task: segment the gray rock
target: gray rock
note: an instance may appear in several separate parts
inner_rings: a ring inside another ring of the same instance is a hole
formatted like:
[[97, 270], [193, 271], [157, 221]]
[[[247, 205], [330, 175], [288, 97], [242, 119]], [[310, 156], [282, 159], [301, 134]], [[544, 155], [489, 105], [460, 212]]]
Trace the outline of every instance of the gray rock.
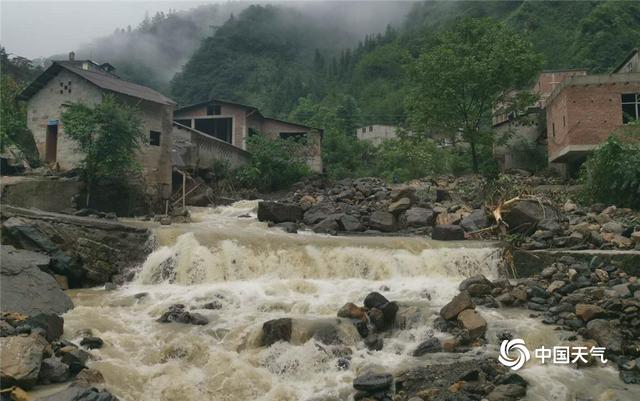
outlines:
[[413, 351], [412, 355], [417, 357], [423, 355], [427, 353], [431, 353], [442, 352], [442, 346], [439, 339], [435, 337], [432, 337], [418, 345], [418, 347]]
[[446, 224], [441, 225], [436, 225], [433, 229], [432, 235], [432, 239], [446, 241], [461, 240], [465, 239], [464, 235], [464, 231], [462, 227], [456, 225]]
[[43, 313], [31, 316], [24, 322], [33, 328], [41, 328], [44, 332], [45, 339], [50, 342], [54, 341], [60, 338], [63, 333], [64, 319], [56, 314], [48, 313]]
[[488, 217], [483, 209], [477, 209], [465, 217], [461, 220], [460, 225], [466, 232], [471, 232], [480, 230], [489, 227], [490, 223]]
[[396, 219], [394, 215], [388, 212], [378, 210], [371, 214], [369, 222], [370, 227], [384, 232], [391, 232], [397, 230], [396, 223]]
[[4, 320], [0, 320], [0, 337], [6, 337], [13, 336], [17, 334], [15, 328], [9, 324], [9, 323]]
[[460, 283], [459, 288], [460, 291], [464, 291], [468, 289], [471, 285], [476, 284], [481, 284], [489, 286], [491, 288], [493, 288], [493, 284], [483, 275], [482, 274], [478, 274], [464, 280]]
[[496, 386], [494, 390], [489, 394], [487, 395], [486, 399], [489, 401], [514, 401], [519, 400], [526, 395], [526, 387], [516, 384], [505, 384]]
[[363, 230], [363, 226], [360, 221], [355, 217], [347, 214], [343, 214], [338, 221], [339, 226], [343, 231], [352, 232], [361, 231]]
[[40, 314], [61, 314], [73, 308], [73, 304], [69, 297], [61, 290], [58, 284], [52, 276], [40, 270], [39, 265], [45, 263], [43, 256], [34, 252], [19, 250], [7, 245], [1, 245], [0, 287], [0, 301], [3, 311], [17, 312], [32, 316]]
[[284, 223], [279, 223], [274, 225], [273, 227], [276, 227], [281, 229], [288, 233], [293, 233], [293, 234], [297, 233], [297, 224], [293, 222], [282, 222]]
[[374, 392], [383, 391], [388, 389], [392, 386], [393, 382], [393, 376], [390, 374], [384, 374], [366, 373], [366, 374], [356, 377], [353, 382], [353, 386], [356, 390], [368, 392]]
[[629, 288], [629, 285], [625, 283], [626, 284], [621, 284], [615, 285], [611, 287], [611, 291], [612, 289], [618, 297], [623, 298], [631, 297], [631, 292]]
[[405, 184], [394, 187], [390, 194], [391, 201], [394, 202], [404, 197], [414, 199], [415, 195], [415, 188]]
[[487, 329], [487, 322], [479, 313], [472, 309], [466, 309], [459, 313], [457, 317], [459, 326], [463, 329], [467, 331], [471, 340], [481, 337], [484, 335]]
[[601, 346], [605, 347], [609, 351], [618, 354], [622, 352], [623, 348], [624, 337], [619, 328], [614, 322], [602, 319], [595, 319], [587, 323], [586, 330], [586, 336], [595, 340]]
[[268, 201], [263, 201], [258, 203], [258, 221], [270, 221], [275, 223], [290, 222], [296, 222], [303, 219], [303, 211], [300, 206], [293, 204], [283, 203]]
[[0, 380], [3, 388], [15, 385], [28, 389], [35, 385], [38, 377], [43, 356], [44, 344], [35, 337], [29, 336], [0, 337], [0, 364]]
[[288, 342], [291, 340], [292, 326], [292, 318], [282, 318], [265, 322], [262, 329], [263, 333], [262, 338], [262, 346], [269, 346], [279, 341], [283, 341]]
[[406, 227], [423, 227], [428, 226], [433, 224], [434, 218], [434, 214], [433, 210], [424, 208], [416, 207], [412, 207], [406, 211], [404, 218], [406, 222]]
[[511, 207], [503, 211], [502, 216], [504, 220], [508, 225], [511, 232], [533, 232], [541, 221], [547, 219], [551, 221], [559, 222], [561, 216], [558, 210], [552, 207], [533, 200], [520, 200]]
[[475, 308], [475, 306], [468, 294], [466, 292], [462, 292], [457, 295], [446, 305], [441, 309], [440, 314], [443, 318], [447, 320], [451, 320], [457, 317], [460, 312], [467, 309], [471, 309]]
[[329, 215], [335, 213], [335, 208], [329, 205], [325, 204], [316, 204], [310, 208], [304, 213], [303, 220], [306, 225], [311, 226], [318, 223], [323, 220]]
[[64, 382], [68, 380], [70, 376], [69, 367], [67, 364], [63, 363], [61, 359], [56, 357], [50, 357], [42, 360], [42, 362], [39, 374], [38, 382], [43, 384], [56, 383]]
[[89, 388], [77, 385], [72, 385], [72, 386], [52, 395], [40, 399], [37, 401], [118, 401], [118, 398], [105, 390], [101, 390], [91, 387]]
[[398, 214], [403, 211], [408, 210], [411, 206], [411, 201], [409, 198], [403, 197], [389, 205], [388, 210], [391, 213]]

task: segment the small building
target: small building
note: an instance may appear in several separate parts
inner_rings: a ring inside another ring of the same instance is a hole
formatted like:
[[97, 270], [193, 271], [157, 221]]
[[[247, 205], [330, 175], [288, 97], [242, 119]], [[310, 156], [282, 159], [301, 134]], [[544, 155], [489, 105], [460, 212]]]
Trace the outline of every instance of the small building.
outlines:
[[[212, 99], [207, 101], [177, 109], [174, 114], [175, 130], [176, 136], [186, 143], [190, 142], [194, 147], [189, 156], [183, 157], [192, 161], [184, 163], [198, 168], [211, 167], [213, 160], [223, 158], [234, 167], [244, 163], [247, 149], [247, 138], [253, 135], [261, 134], [273, 139], [278, 138], [307, 138], [307, 162], [312, 171], [322, 173], [322, 167], [321, 148], [322, 130], [317, 128], [263, 116], [257, 108], [239, 103], [218, 99]], [[196, 146], [195, 141], [201, 144]]]
[[171, 145], [172, 118], [175, 102], [153, 89], [123, 80], [115, 74], [114, 67], [107, 63], [99, 64], [90, 60], [75, 60], [72, 52], [68, 61], [55, 61], [21, 93], [19, 99], [27, 101], [27, 125], [33, 134], [40, 158], [45, 163], [64, 171], [75, 168], [83, 157], [77, 150], [76, 143], [65, 134], [61, 117], [65, 104], [77, 102], [89, 105], [99, 104], [105, 95], [112, 94], [122, 101], [139, 108], [144, 125], [143, 129], [149, 139], [148, 143], [142, 146], [137, 158], [142, 167], [147, 192], [157, 201], [170, 198], [171, 192], [171, 179], [172, 173], [170, 149]]
[[367, 141], [371, 143], [375, 146], [379, 146], [383, 142], [389, 139], [393, 139], [397, 138], [397, 131], [400, 128], [394, 125], [377, 124], [373, 124], [357, 128], [356, 133], [357, 139], [363, 141]]
[[[548, 70], [541, 73], [530, 92], [537, 97], [535, 104], [525, 110], [518, 113], [501, 104], [494, 105], [492, 117], [492, 126], [497, 139], [493, 146], [493, 154], [501, 170], [518, 169], [530, 170], [535, 168], [544, 161], [547, 146], [545, 116], [544, 106], [547, 99], [553, 91], [563, 80], [577, 76], [587, 75], [586, 69], [572, 69], [570, 70]], [[517, 96], [522, 92], [512, 91], [506, 97], [513, 97]]]
[[588, 153], [608, 138], [613, 131], [632, 121], [640, 118], [640, 72], [639, 51], [635, 48], [622, 63], [608, 74], [574, 76], [563, 80], [555, 87], [545, 102], [547, 129], [549, 163], [564, 164], [565, 172], [571, 174], [585, 159]]

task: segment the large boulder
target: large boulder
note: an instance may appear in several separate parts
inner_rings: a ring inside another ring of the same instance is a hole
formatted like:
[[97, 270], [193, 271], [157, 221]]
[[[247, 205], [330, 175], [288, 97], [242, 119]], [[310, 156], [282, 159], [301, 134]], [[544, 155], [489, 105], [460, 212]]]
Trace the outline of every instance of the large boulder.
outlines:
[[1, 250], [0, 283], [0, 301], [3, 311], [17, 312], [32, 316], [43, 314], [62, 314], [74, 307], [70, 298], [63, 292], [53, 276], [40, 270], [38, 266], [47, 265], [49, 258], [38, 253], [22, 250], [18, 250], [10, 246], [2, 245]]
[[471, 232], [480, 230], [489, 227], [490, 223], [488, 217], [483, 209], [477, 209], [472, 212], [461, 220], [460, 225], [466, 232]]
[[106, 390], [102, 390], [92, 387], [86, 387], [79, 385], [73, 385], [54, 394], [39, 399], [39, 401], [118, 401], [119, 399]]
[[290, 222], [296, 222], [302, 220], [304, 211], [300, 206], [293, 204], [268, 201], [263, 201], [258, 203], [258, 220], [263, 221], [270, 221], [275, 223]]
[[622, 353], [623, 349], [624, 337], [618, 326], [614, 322], [603, 319], [595, 319], [588, 322], [586, 328], [586, 337], [593, 339], [601, 346], [606, 348], [608, 352], [611, 352], [617, 354]]
[[269, 346], [279, 341], [283, 341], [288, 342], [291, 340], [292, 328], [292, 318], [282, 318], [268, 321], [263, 324], [262, 332], [262, 346]]
[[388, 212], [379, 210], [371, 214], [369, 222], [369, 227], [385, 232], [391, 232], [397, 230], [396, 220], [395, 216]]
[[359, 219], [353, 216], [347, 214], [343, 214], [338, 220], [338, 224], [343, 231], [351, 232], [362, 231], [363, 227]]
[[443, 318], [447, 320], [451, 320], [457, 317], [459, 313], [467, 309], [474, 309], [475, 307], [474, 303], [466, 292], [462, 292], [457, 295], [447, 304], [441, 309], [440, 314]]
[[0, 381], [3, 388], [17, 385], [26, 389], [31, 388], [37, 381], [43, 356], [44, 347], [43, 343], [34, 336], [14, 336], [0, 338]]
[[463, 329], [467, 331], [471, 340], [478, 338], [484, 335], [487, 329], [487, 323], [485, 319], [476, 311], [472, 309], [466, 309], [458, 314], [457, 318], [459, 326]]
[[328, 216], [336, 212], [336, 208], [328, 204], [317, 204], [312, 206], [304, 213], [303, 220], [306, 225], [311, 226], [315, 225], [323, 220]]
[[404, 216], [406, 227], [423, 227], [428, 226], [433, 224], [435, 216], [433, 210], [424, 208], [416, 207], [412, 207], [406, 211]]
[[398, 214], [410, 208], [411, 206], [411, 200], [408, 198], [404, 197], [394, 202], [389, 205], [388, 210], [389, 212], [394, 214]]
[[464, 240], [464, 231], [462, 227], [456, 225], [448, 224], [442, 224], [435, 226], [432, 232], [432, 239], [445, 241]]
[[535, 231], [537, 225], [545, 219], [548, 225], [552, 222], [558, 222], [562, 219], [559, 211], [553, 207], [536, 200], [520, 200], [510, 207], [502, 211], [502, 218], [508, 225], [511, 232], [526, 233]]

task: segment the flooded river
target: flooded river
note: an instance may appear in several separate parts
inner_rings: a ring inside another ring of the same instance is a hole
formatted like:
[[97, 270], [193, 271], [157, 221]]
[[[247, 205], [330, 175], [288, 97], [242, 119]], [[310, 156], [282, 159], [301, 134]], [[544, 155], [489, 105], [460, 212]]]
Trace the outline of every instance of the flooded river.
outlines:
[[[76, 330], [89, 328], [105, 341], [105, 347], [91, 352], [97, 357], [89, 364], [101, 371], [106, 379], [108, 389], [125, 401], [193, 401], [214, 400], [315, 401], [348, 400], [352, 391], [352, 379], [365, 368], [376, 365], [394, 373], [432, 361], [463, 357], [455, 354], [428, 354], [419, 358], [411, 356], [412, 351], [435, 330], [429, 326], [441, 308], [455, 295], [460, 280], [480, 272], [490, 278], [497, 278], [498, 258], [496, 249], [481, 243], [439, 243], [416, 238], [385, 237], [332, 237], [306, 233], [288, 234], [257, 221], [254, 212], [256, 202], [240, 202], [228, 207], [194, 210], [191, 224], [153, 227], [159, 248], [148, 257], [134, 281], [116, 291], [89, 289], [70, 292], [76, 307], [65, 315], [65, 338], [75, 341]], [[361, 303], [370, 291], [379, 291], [389, 299], [404, 305], [416, 305], [421, 312], [420, 319], [405, 330], [396, 330], [386, 339], [382, 352], [368, 351], [358, 336], [344, 335], [353, 352], [350, 366], [343, 371], [337, 368], [335, 359], [302, 334], [315, 319], [334, 318], [338, 309], [347, 302]], [[575, 369], [566, 366], [538, 365], [530, 361], [520, 372], [530, 383], [527, 400], [603, 400], [640, 400], [640, 390], [625, 386], [612, 368]], [[478, 308], [489, 323], [488, 339], [490, 344], [479, 352], [496, 353], [496, 333], [507, 329], [533, 347], [558, 345], [566, 334], [529, 317], [524, 310]], [[269, 348], [257, 347], [262, 325], [267, 320], [281, 317], [295, 317], [293, 344], [277, 343]], [[179, 303], [209, 318], [209, 324], [205, 326], [157, 323], [156, 319], [171, 305]], [[204, 303], [218, 301], [223, 307], [217, 310], [202, 309]]]

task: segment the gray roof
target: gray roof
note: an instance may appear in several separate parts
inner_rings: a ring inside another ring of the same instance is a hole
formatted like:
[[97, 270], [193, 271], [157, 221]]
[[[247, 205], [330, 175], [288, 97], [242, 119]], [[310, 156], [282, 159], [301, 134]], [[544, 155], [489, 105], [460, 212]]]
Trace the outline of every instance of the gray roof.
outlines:
[[[53, 78], [58, 74], [60, 70], [64, 69], [79, 76], [98, 87], [104, 90], [133, 97], [152, 102], [167, 105], [173, 105], [177, 104], [173, 100], [150, 88], [124, 80], [109, 72], [99, 69], [86, 70], [78, 66], [79, 62], [54, 61], [52, 65], [48, 68], [29, 85], [22, 92], [19, 97], [20, 100], [27, 100], [41, 89]], [[89, 60], [89, 63], [95, 64]]]

